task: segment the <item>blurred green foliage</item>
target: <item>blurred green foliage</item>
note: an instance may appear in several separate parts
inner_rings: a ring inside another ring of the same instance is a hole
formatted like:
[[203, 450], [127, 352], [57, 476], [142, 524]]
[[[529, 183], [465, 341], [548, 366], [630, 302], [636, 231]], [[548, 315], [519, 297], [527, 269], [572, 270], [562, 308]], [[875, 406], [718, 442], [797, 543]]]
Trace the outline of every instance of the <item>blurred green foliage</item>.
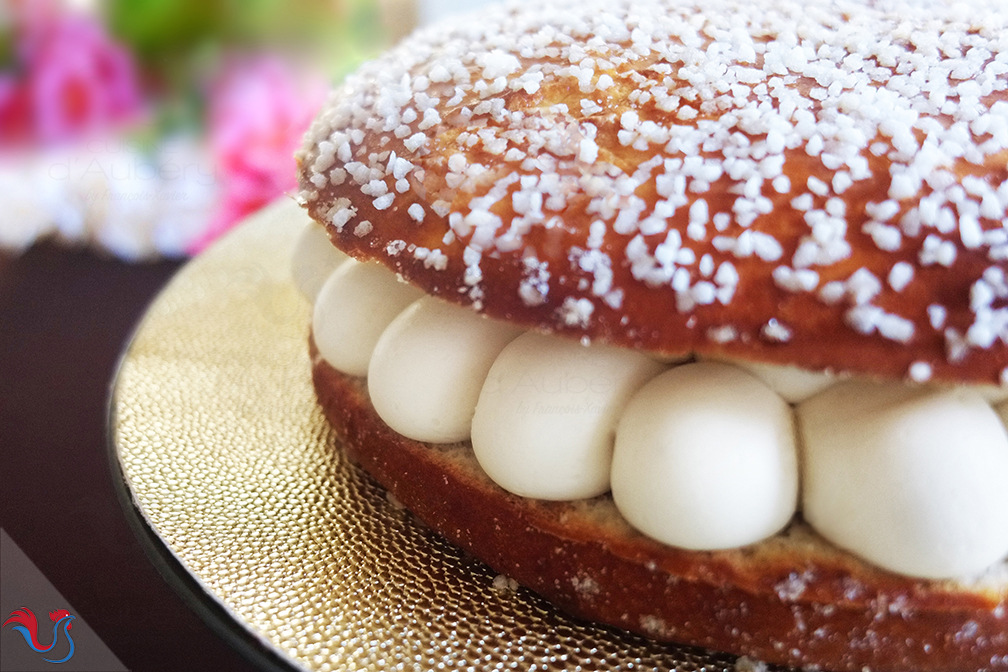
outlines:
[[186, 51], [218, 32], [225, 22], [232, 0], [112, 0], [106, 5], [111, 31], [129, 45], [137, 56], [146, 59], [155, 59], [166, 54]]
[[13, 31], [7, 26], [0, 23], [0, 69], [5, 70], [14, 66], [15, 61], [14, 56]]
[[375, 0], [106, 0], [105, 9], [110, 29], [121, 40], [127, 44], [146, 67], [161, 71], [174, 81], [178, 68], [189, 69], [194, 61], [203, 61], [224, 48], [255, 50], [265, 47], [285, 49], [310, 54], [313, 63], [335, 78], [340, 78], [368, 57], [375, 55], [389, 44], [381, 23], [380, 10]]
[[150, 132], [156, 135], [198, 129], [205, 120], [208, 80], [228, 53], [253, 53], [278, 50], [310, 64], [312, 68], [337, 82], [365, 60], [376, 55], [391, 43], [382, 23], [378, 0], [105, 0], [103, 7], [107, 23], [112, 33], [130, 49], [138, 60], [148, 85], [161, 92]]

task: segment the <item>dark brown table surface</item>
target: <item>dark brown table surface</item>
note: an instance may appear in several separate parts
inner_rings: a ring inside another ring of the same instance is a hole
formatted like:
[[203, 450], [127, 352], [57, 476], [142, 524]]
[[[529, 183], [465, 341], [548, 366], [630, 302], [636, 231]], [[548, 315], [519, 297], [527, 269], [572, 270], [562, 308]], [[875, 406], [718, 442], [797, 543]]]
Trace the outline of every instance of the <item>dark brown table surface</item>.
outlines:
[[109, 387], [122, 349], [150, 301], [181, 264], [175, 260], [130, 265], [92, 252], [43, 243], [16, 257], [0, 254], [0, 525], [129, 670], [253, 670], [252, 664], [223, 638], [196, 614], [157, 571], [131, 527], [117, 497], [110, 465], [106, 426]]

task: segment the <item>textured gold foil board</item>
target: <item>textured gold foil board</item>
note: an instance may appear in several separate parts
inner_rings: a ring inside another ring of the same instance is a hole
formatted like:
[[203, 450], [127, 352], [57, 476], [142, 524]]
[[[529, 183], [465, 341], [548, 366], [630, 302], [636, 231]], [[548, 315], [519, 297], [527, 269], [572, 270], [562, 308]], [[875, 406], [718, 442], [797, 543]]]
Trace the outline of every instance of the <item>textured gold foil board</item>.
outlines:
[[182, 269], [150, 308], [126, 354], [114, 389], [112, 439], [128, 488], [144, 519], [200, 586], [254, 637], [276, 650], [295, 667], [311, 670], [654, 669], [715, 672], [735, 669], [730, 657], [661, 645], [566, 617], [527, 590], [495, 589], [493, 571], [449, 545], [386, 497], [385, 491], [345, 457], [314, 399], [307, 342], [311, 309], [290, 281], [289, 257], [303, 219], [288, 200], [268, 207]]

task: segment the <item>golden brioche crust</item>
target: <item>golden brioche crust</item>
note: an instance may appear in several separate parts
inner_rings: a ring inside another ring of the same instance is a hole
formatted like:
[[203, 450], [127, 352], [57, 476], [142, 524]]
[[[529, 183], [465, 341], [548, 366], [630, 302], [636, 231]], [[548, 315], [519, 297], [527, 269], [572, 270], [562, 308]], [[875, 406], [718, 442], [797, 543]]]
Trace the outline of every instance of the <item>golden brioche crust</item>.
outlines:
[[635, 3], [580, 1], [499, 9], [478, 18], [420, 31], [337, 88], [298, 152], [302, 201], [315, 219], [327, 225], [336, 245], [357, 258], [379, 260], [428, 292], [526, 326], [662, 353], [727, 356], [884, 377], [1003, 383], [1008, 382], [1008, 216], [1008, 60], [1003, 49], [1008, 17], [1000, 3], [835, 2], [811, 11], [802, 3], [765, 0], [651, 1]]
[[380, 420], [370, 403], [364, 379], [342, 375], [320, 358], [312, 345], [313, 378], [318, 398], [344, 449], [422, 521], [453, 542], [575, 616], [610, 624], [659, 640], [694, 645], [793, 666], [820, 666], [824, 669], [931, 672], [973, 669], [1008, 670], [1008, 567], [999, 567], [984, 579], [969, 583], [912, 579], [874, 568], [824, 542], [799, 521], [783, 534], [746, 548], [713, 552], [686, 551], [662, 545], [634, 531], [619, 515], [608, 496], [581, 502], [549, 502], [513, 496], [491, 482], [477, 464], [468, 443], [444, 446], [420, 443], [397, 434]]

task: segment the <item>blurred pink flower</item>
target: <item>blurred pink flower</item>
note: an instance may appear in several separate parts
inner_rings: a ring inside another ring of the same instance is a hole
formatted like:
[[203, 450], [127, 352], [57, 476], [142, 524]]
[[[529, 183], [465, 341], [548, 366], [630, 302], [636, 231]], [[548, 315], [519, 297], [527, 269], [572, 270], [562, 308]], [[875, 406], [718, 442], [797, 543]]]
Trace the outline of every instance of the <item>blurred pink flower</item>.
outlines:
[[128, 51], [111, 40], [96, 21], [82, 15], [62, 15], [43, 21], [28, 21], [17, 45], [18, 55], [24, 67], [34, 135], [44, 143], [75, 138], [136, 116], [141, 108], [140, 89], [135, 67]]
[[28, 134], [30, 127], [30, 116], [26, 89], [12, 73], [0, 73], [0, 141], [7, 142], [17, 141]]
[[223, 203], [205, 235], [195, 242], [190, 251], [197, 252], [244, 217], [296, 186], [294, 154], [304, 133], [324, 99], [328, 87], [324, 79], [313, 73], [308, 74], [274, 56], [262, 56], [229, 63], [211, 90], [209, 118], [210, 143], [222, 172]]

